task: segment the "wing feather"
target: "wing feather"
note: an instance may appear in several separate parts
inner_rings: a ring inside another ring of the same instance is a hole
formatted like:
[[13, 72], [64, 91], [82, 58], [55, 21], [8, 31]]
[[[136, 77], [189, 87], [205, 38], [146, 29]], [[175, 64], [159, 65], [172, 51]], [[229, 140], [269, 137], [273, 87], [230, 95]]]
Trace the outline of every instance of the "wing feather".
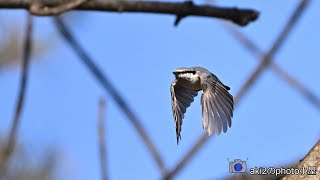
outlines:
[[[230, 109], [225, 105], [226, 101], [223, 101], [219, 95], [216, 96], [217, 102], [219, 105], [220, 103], [220, 110], [222, 110], [225, 117], [224, 118], [228, 119], [228, 126], [231, 127], [231, 119], [233, 114], [232, 113], [232, 109]], [[223, 132], [226, 132], [226, 128], [225, 131]]]
[[233, 106], [234, 102], [233, 101], [233, 97], [228, 91], [225, 86], [226, 85], [223, 85], [221, 81], [216, 77], [217, 81], [216, 83], [214, 80], [209, 79], [207, 80], [209, 84], [216, 93], [220, 93], [221, 97], [225, 97], [224, 98], [228, 103], [226, 104], [230, 105], [230, 106], [232, 110], [234, 109]]
[[172, 107], [173, 115], [175, 123], [176, 130], [177, 144], [179, 143], [179, 139], [181, 139], [181, 128], [184, 116], [184, 114], [186, 111], [186, 110], [191, 104], [194, 100], [194, 97], [197, 96], [198, 92], [196, 91], [194, 91], [188, 90], [182, 87], [177, 84], [177, 80], [174, 80], [171, 85], [170, 92], [171, 90], [172, 103]]
[[[225, 121], [223, 115], [223, 111], [219, 108], [221, 107], [217, 104], [217, 100], [213, 100], [215, 101], [211, 101], [211, 104], [213, 104], [213, 108], [217, 110], [218, 111], [212, 111], [215, 113], [216, 117], [215, 120], [216, 118], [217, 124], [217, 134], [220, 134], [222, 130], [223, 129], [227, 128], [227, 121]], [[213, 97], [216, 98], [216, 97], [217, 96]]]
[[[207, 132], [210, 136], [213, 132], [219, 135], [221, 131], [226, 132], [229, 125], [231, 128], [231, 119], [233, 115], [233, 99], [232, 95], [228, 92], [228, 88], [215, 76], [212, 73], [210, 77], [206, 76], [206, 77], [202, 76], [200, 77], [201, 81], [201, 84], [203, 92], [201, 100], [202, 108], [210, 114], [210, 116], [203, 116], [203, 127]], [[214, 126], [210, 126], [211, 123]]]

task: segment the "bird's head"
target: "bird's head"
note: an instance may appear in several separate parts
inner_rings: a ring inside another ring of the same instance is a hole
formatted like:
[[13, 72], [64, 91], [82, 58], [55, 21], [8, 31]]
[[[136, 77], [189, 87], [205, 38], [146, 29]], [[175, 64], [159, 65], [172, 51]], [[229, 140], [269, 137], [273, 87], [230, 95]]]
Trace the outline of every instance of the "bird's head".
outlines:
[[188, 80], [190, 80], [190, 77], [195, 75], [196, 73], [195, 69], [193, 68], [187, 68], [181, 67], [183, 68], [177, 68], [174, 72], [173, 70], [173, 74], [174, 74], [176, 78], [180, 78]]

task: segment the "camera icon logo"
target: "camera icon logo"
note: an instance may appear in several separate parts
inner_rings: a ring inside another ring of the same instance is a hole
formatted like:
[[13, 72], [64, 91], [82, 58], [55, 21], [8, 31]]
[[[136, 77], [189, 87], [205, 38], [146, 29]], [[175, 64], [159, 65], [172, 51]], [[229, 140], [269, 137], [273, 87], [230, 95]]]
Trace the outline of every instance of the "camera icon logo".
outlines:
[[247, 168], [247, 166], [246, 161], [243, 161], [239, 159], [235, 159], [233, 162], [229, 162], [229, 172], [232, 173], [245, 173]]

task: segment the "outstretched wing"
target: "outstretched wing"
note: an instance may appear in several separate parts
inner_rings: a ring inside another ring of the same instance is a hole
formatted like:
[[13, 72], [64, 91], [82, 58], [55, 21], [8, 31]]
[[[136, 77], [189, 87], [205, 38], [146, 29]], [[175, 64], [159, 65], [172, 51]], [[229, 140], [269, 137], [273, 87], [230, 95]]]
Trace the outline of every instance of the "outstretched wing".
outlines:
[[194, 97], [197, 96], [198, 92], [196, 91], [189, 90], [182, 87], [177, 84], [177, 80], [174, 80], [171, 85], [171, 90], [170, 88], [172, 100], [172, 107], [173, 115], [175, 123], [176, 130], [177, 144], [179, 143], [179, 137], [181, 140], [181, 129], [182, 123], [184, 116], [185, 111], [186, 113], [187, 106], [188, 108], [193, 101], [194, 101]]
[[234, 103], [233, 100], [233, 96], [227, 91], [230, 89], [227, 85], [226, 87], [215, 75], [211, 74], [205, 77], [201, 77], [201, 84], [203, 91], [201, 98], [202, 110], [202, 123], [203, 127], [207, 132], [209, 136], [214, 132], [218, 135], [221, 133], [221, 130], [226, 133], [228, 126], [231, 127], [231, 119], [233, 116], [233, 107]]

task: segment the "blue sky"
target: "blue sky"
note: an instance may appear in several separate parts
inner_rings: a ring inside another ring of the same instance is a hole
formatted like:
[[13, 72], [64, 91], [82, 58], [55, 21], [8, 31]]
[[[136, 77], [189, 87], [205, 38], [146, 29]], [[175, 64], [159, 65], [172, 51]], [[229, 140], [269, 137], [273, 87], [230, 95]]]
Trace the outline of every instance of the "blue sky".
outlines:
[[[123, 95], [140, 118], [147, 131], [159, 150], [168, 168], [172, 168], [183, 156], [198, 137], [202, 134], [200, 95], [187, 111], [183, 126], [181, 143], [177, 147], [171, 108], [170, 85], [174, 77], [172, 72], [176, 67], [202, 66], [214, 73], [227, 85], [231, 87], [231, 92], [234, 96], [256, 66], [258, 61], [235, 40], [223, 27], [217, 19], [190, 17], [183, 19], [177, 28], [173, 27], [174, 16], [164, 15], [138, 14], [122, 14], [94, 12], [81, 14], [80, 22], [68, 23], [72, 31], [82, 45], [97, 62]], [[38, 151], [46, 146], [57, 146], [61, 152], [61, 171], [69, 178], [78, 180], [99, 179], [100, 175], [96, 131], [98, 99], [103, 95], [107, 101], [106, 115], [108, 162], [111, 179], [159, 179], [160, 175], [155, 164], [126, 118], [89, 72], [85, 68], [71, 48], [60, 37], [50, 18], [35, 18], [35, 39], [47, 34], [51, 36], [54, 49], [48, 54], [35, 58], [32, 63], [25, 107], [19, 133], [21, 140], [31, 151]], [[177, 175], [175, 179], [216, 179], [228, 175], [228, 159], [247, 159], [248, 167], [263, 166], [278, 166], [294, 162], [302, 158], [318, 140], [320, 128], [319, 111], [294, 90], [281, 80], [271, 71], [267, 69], [242, 100], [239, 107], [235, 110], [232, 127], [227, 133], [211, 139], [185, 169]], [[318, 8], [320, 1], [312, 1], [304, 14], [275, 58], [279, 64], [320, 97], [319, 60], [320, 32]], [[220, 1], [224, 5], [253, 8], [261, 12], [260, 19], [244, 28], [237, 27], [251, 38], [265, 51], [271, 46], [279, 32], [297, 4], [278, 1], [247, 1]], [[8, 132], [15, 102], [20, 74], [16, 68], [1, 69], [0, 76], [1, 91], [0, 95], [1, 133]], [[21, 11], [2, 11], [1, 15], [6, 13], [24, 28], [25, 13]]]

